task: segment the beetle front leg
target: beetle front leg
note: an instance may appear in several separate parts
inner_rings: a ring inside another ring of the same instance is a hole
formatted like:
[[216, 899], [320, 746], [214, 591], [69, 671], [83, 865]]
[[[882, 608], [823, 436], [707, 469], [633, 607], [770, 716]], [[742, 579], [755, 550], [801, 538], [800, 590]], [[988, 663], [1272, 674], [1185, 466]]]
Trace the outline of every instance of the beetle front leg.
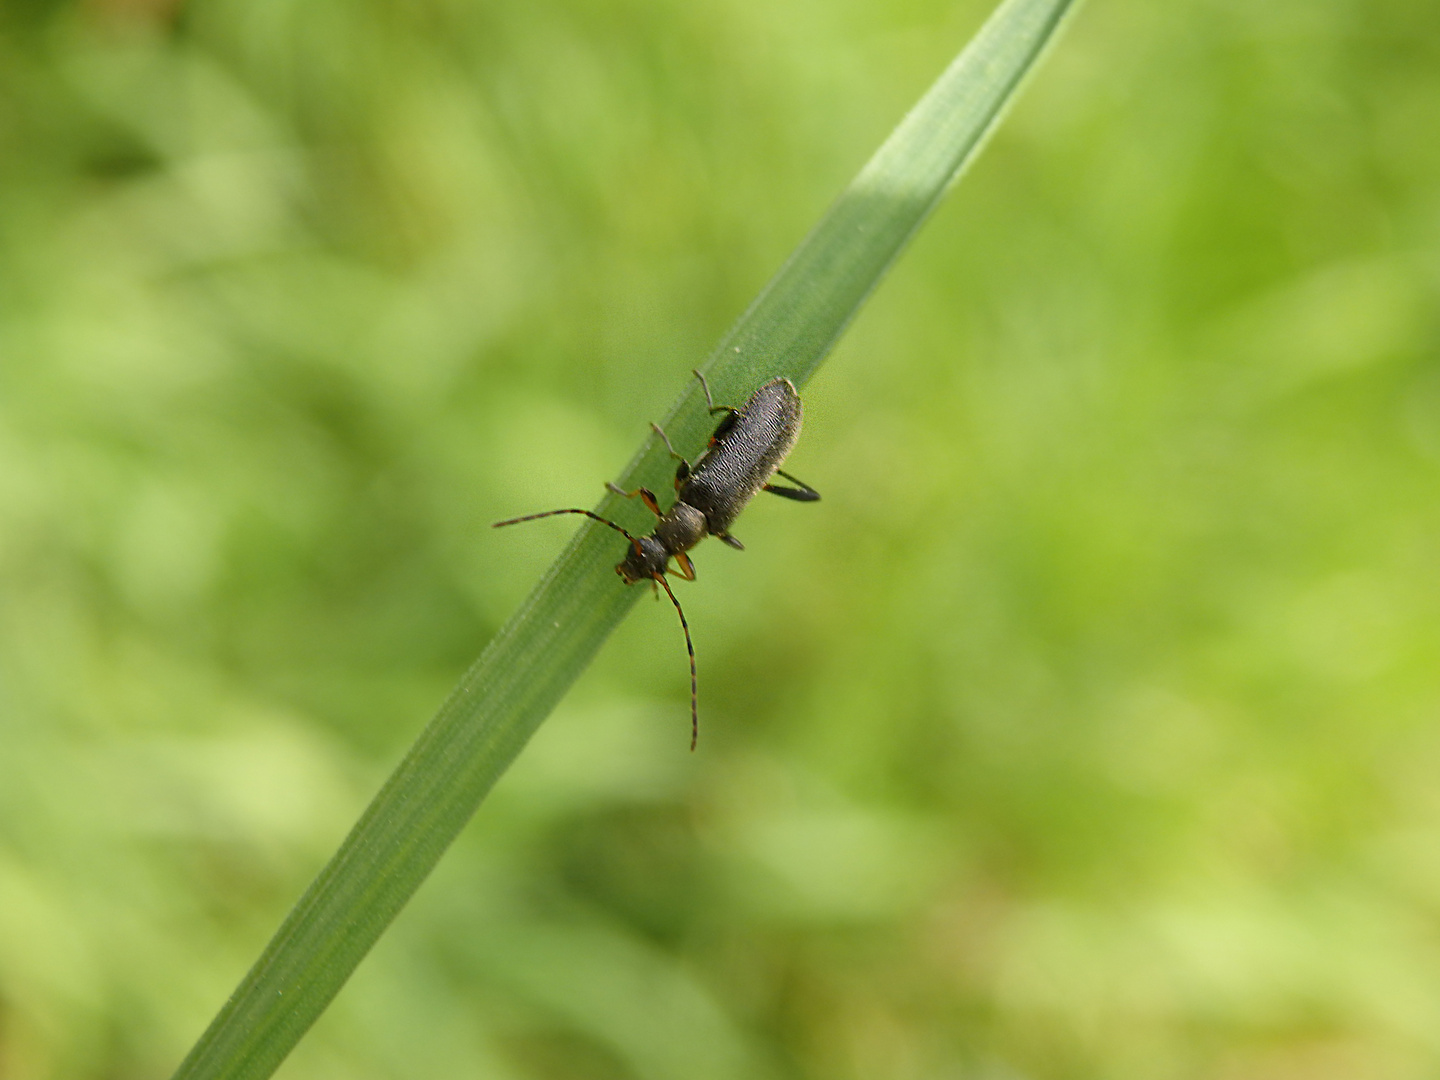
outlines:
[[663, 516], [658, 504], [656, 497], [649, 489], [642, 487], [627, 492], [612, 482], [606, 482], [606, 488], [610, 491], [628, 498], [634, 498], [638, 496], [646, 507], [659, 518]]

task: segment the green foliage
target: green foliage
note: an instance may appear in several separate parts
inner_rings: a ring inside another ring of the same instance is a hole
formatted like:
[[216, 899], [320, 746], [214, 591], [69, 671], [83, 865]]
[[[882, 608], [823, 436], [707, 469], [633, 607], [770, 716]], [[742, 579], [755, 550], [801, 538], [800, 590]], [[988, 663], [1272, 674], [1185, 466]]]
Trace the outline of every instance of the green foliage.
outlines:
[[[1440, 1053], [1435, 946], [1440, 595], [1433, 575], [1440, 399], [1435, 363], [1437, 50], [1431, 6], [1412, 1], [1115, 0], [1090, 6], [963, 186], [926, 229], [807, 390], [807, 426], [792, 467], [826, 495], [819, 507], [756, 504], [742, 520], [746, 553], [703, 547], [686, 601], [702, 663], [702, 750], [687, 754], [685, 657], [671, 611], [646, 602], [621, 626], [280, 1075], [367, 1077], [1429, 1076]], [[531, 509], [591, 503], [686, 376], [988, 9], [972, 4], [559, 4], [93, 0], [81, 6], [32, 1], [0, 7], [0, 1075], [19, 1078], [165, 1075], [188, 1047], [473, 655], [519, 604], [571, 531], [564, 522], [493, 535], [489, 521]]]

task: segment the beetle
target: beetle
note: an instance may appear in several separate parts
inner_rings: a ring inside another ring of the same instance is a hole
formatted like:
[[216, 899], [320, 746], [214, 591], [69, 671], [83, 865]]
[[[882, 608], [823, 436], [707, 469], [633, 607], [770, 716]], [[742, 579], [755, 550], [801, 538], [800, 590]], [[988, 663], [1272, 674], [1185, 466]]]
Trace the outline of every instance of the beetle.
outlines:
[[[730, 533], [730, 527], [751, 499], [761, 490], [796, 501], [811, 502], [821, 499], [817, 490], [778, 468], [798, 439], [804, 411], [792, 381], [781, 376], [764, 384], [739, 408], [715, 405], [704, 376], [696, 370], [711, 415], [724, 413], [700, 457], [693, 464], [675, 450], [659, 424], [650, 425], [677, 463], [674, 480], [677, 498], [668, 510], [662, 512], [655, 494], [643, 486], [628, 492], [609, 481], [606, 488], [627, 498], [638, 498], [659, 520], [650, 536], [635, 536], [617, 524], [587, 509], [565, 508], [495, 522], [496, 528], [563, 514], [577, 514], [595, 520], [624, 535], [630, 548], [614, 569], [627, 586], [646, 579], [664, 589], [677, 610], [686, 642], [691, 675], [692, 752], [698, 742], [698, 684], [693, 643], [683, 610], [665, 575], [672, 572], [689, 581], [697, 577], [688, 551], [710, 534], [741, 551], [744, 545]], [[792, 483], [793, 487], [770, 483], [777, 475]]]

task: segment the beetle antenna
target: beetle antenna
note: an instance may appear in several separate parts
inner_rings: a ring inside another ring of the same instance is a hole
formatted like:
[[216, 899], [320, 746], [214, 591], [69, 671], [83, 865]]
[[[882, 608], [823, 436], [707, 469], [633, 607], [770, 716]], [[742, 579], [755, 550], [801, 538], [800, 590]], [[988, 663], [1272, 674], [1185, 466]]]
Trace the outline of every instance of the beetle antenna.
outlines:
[[583, 515], [603, 524], [620, 533], [635, 543], [635, 537], [615, 523], [590, 511], [576, 508], [568, 508], [527, 515], [494, 523], [492, 527], [496, 528], [558, 515], [569, 514]]
[[657, 575], [654, 579], [660, 583], [669, 596], [677, 610], [685, 637], [690, 666], [692, 719], [692, 753], [696, 748], [698, 737], [698, 690], [695, 655], [688, 625], [680, 603], [663, 575]]

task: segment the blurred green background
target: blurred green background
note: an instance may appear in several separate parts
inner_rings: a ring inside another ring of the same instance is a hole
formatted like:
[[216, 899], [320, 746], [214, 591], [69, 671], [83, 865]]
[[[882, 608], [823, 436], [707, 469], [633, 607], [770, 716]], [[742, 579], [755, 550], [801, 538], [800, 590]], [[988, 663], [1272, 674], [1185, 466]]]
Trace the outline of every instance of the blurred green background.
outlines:
[[[684, 645], [669, 604], [638, 606], [282, 1073], [281, 1077], [760, 1080], [1435, 1077], [1440, 1055], [1440, 26], [1425, 0], [1091, 0], [973, 170], [886, 281], [807, 392], [807, 427], [790, 466], [826, 496], [816, 507], [759, 499], [737, 527], [747, 552], [705, 544], [685, 600], [700, 656], [702, 735], [690, 756]], [[378, 0], [6, 0], [0, 8], [0, 1078], [166, 1077], [454, 682], [564, 544], [566, 520], [492, 534], [496, 518], [596, 500], [708, 350], [988, 11], [988, 1]]]

